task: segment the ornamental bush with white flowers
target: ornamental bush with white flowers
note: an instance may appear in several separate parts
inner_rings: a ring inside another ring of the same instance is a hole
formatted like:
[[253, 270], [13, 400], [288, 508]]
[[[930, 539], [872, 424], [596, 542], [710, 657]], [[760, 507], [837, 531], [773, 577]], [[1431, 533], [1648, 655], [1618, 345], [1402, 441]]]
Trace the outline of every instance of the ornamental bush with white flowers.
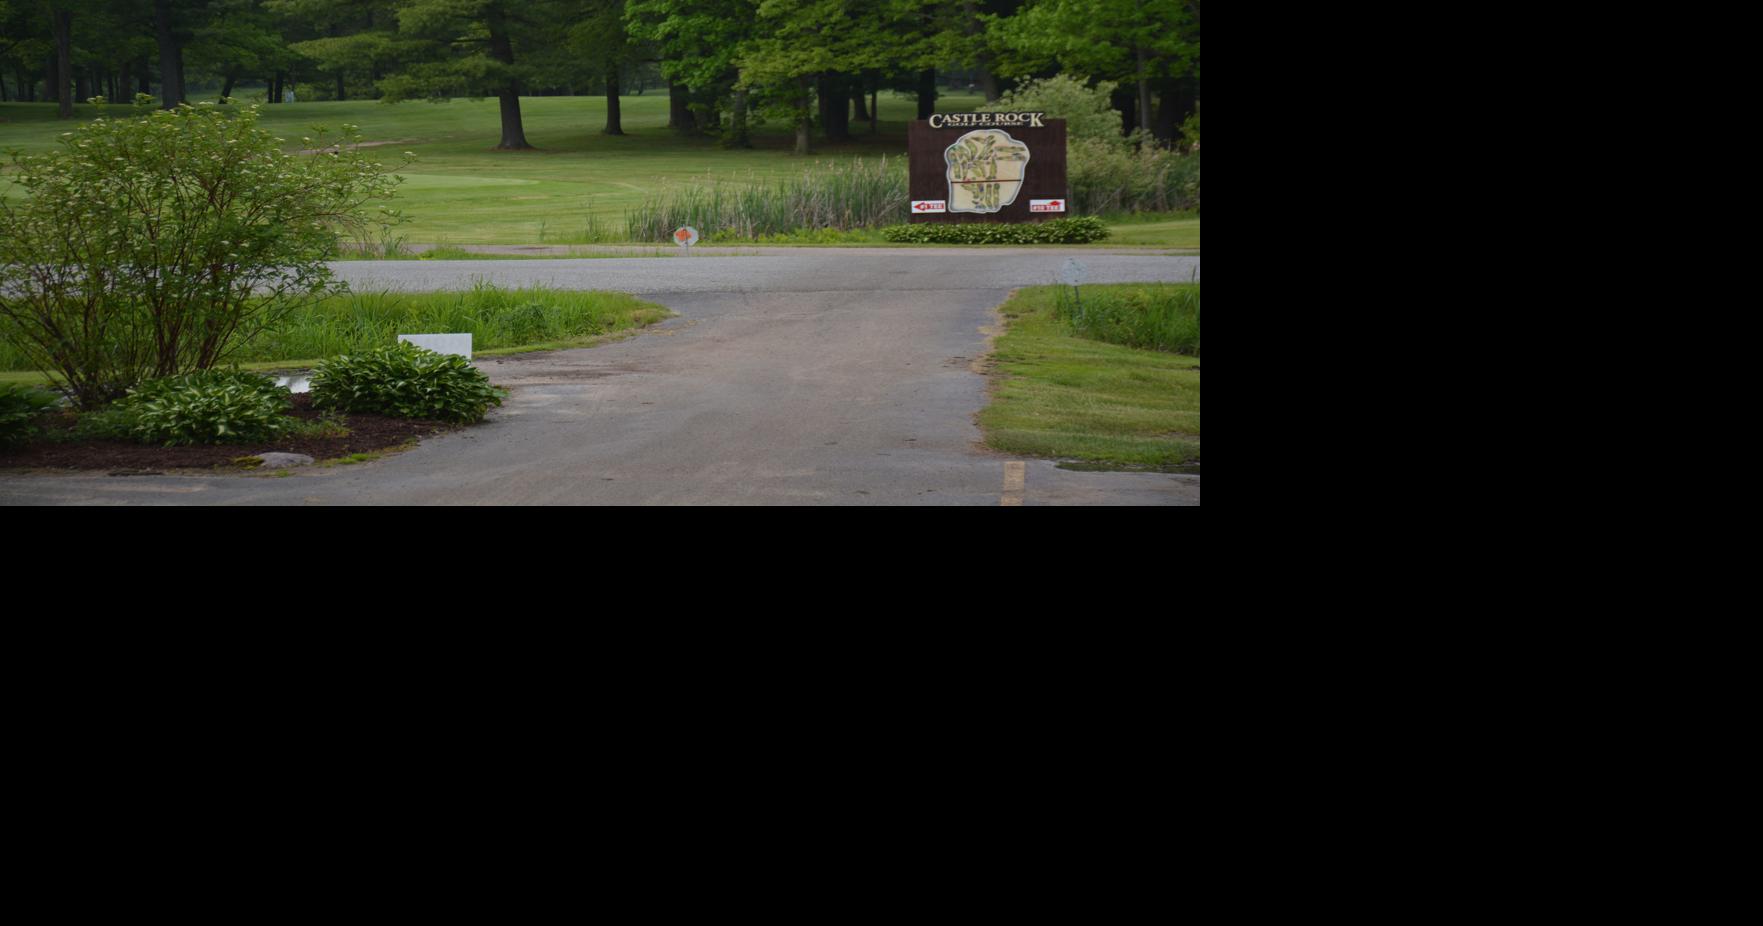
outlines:
[[396, 212], [370, 203], [390, 197], [401, 177], [354, 145], [360, 134], [348, 125], [334, 144], [304, 138], [302, 153], [284, 151], [283, 140], [258, 126], [258, 109], [204, 104], [157, 111], [141, 96], [131, 116], [106, 114], [61, 136], [62, 149], [48, 155], [13, 156], [11, 178], [27, 196], [0, 202], [0, 334], [33, 359], [83, 409], [99, 408], [141, 381], [212, 368], [301, 306], [342, 289], [326, 266], [341, 234], [365, 237], [371, 227], [398, 221]]

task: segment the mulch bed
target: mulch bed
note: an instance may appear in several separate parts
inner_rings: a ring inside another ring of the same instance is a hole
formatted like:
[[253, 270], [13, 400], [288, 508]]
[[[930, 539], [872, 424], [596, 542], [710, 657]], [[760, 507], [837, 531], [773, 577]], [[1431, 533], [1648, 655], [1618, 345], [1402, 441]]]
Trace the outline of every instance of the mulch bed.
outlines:
[[[13, 450], [0, 449], [0, 468], [42, 468], [127, 471], [158, 471], [168, 469], [236, 468], [235, 458], [273, 452], [305, 454], [319, 460], [397, 448], [414, 439], [457, 428], [445, 422], [347, 413], [348, 436], [327, 438], [287, 437], [276, 441], [217, 445], [166, 447], [111, 441], [59, 442], [41, 435], [30, 444]], [[71, 431], [76, 417], [70, 412], [42, 416], [35, 424], [40, 432]], [[293, 396], [293, 417], [311, 420], [320, 417], [307, 393]]]

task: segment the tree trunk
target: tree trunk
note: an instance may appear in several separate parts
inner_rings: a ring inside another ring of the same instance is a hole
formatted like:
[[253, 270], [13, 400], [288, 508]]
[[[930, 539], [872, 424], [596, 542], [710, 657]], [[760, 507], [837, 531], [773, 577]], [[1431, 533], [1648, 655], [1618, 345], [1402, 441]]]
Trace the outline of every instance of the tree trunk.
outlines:
[[[511, 77], [509, 83], [499, 94], [502, 135], [497, 150], [528, 150], [532, 148], [525, 138], [520, 105], [518, 82]], [[490, 6], [485, 23], [489, 30], [491, 57], [507, 65], [514, 63], [511, 41], [500, 6]]]
[[928, 119], [935, 111], [935, 101], [937, 97], [935, 69], [927, 69], [919, 73], [917, 96], [917, 119]]
[[982, 67], [979, 76], [981, 85], [987, 103], [997, 102], [1001, 97], [1001, 91], [999, 82], [995, 74], [993, 74], [989, 67]]
[[823, 75], [819, 80], [819, 93], [822, 103], [822, 123], [824, 136], [831, 141], [849, 141], [849, 93], [844, 75]]
[[870, 117], [867, 110], [865, 94], [860, 83], [853, 86], [850, 91], [851, 104], [854, 108], [853, 119], [857, 121], [868, 121]]
[[150, 96], [152, 95], [150, 67], [149, 59], [143, 57], [139, 63], [139, 93]]
[[6, 82], [3, 75], [0, 75], [0, 103], [11, 102], [7, 90]]
[[56, 61], [55, 76], [58, 106], [58, 118], [71, 118], [73, 114], [73, 100], [69, 92], [73, 77], [71, 54], [71, 10], [55, 10], [53, 18], [53, 30], [56, 47]]
[[743, 88], [737, 90], [734, 95], [731, 119], [729, 144], [733, 147], [751, 148], [748, 126], [748, 90]]
[[870, 91], [870, 110], [869, 108], [870, 134], [878, 134], [879, 112], [879, 91], [877, 86], [872, 84]]
[[220, 98], [223, 102], [231, 97], [236, 81], [236, 74], [229, 71], [225, 76], [223, 87], [220, 93]]
[[811, 127], [810, 92], [810, 78], [804, 76], [799, 79], [799, 91], [797, 101], [798, 113], [794, 154], [801, 156], [805, 156], [811, 153], [810, 140]]
[[851, 108], [850, 103], [851, 94], [849, 80], [841, 75], [835, 75], [830, 86], [832, 90], [830, 112], [832, 120], [829, 130], [829, 137], [837, 140], [850, 141]]
[[156, 33], [160, 56], [162, 108], [172, 109], [185, 100], [182, 78], [181, 52], [171, 28], [171, 14], [169, 0], [154, 0]]
[[621, 123], [620, 94], [620, 69], [618, 63], [611, 63], [608, 68], [606, 79], [606, 122], [603, 134], [624, 136]]
[[98, 94], [94, 91], [93, 78], [89, 68], [73, 68], [73, 77], [75, 89], [74, 98], [75, 102], [84, 102]]
[[340, 71], [336, 76], [336, 100], [341, 101], [346, 100], [346, 88], [345, 75]]
[[276, 71], [270, 80], [267, 95], [269, 104], [280, 104], [283, 99], [283, 90], [284, 72]]
[[689, 95], [688, 90], [669, 80], [668, 84], [670, 117], [668, 126], [678, 133], [684, 135], [697, 135], [696, 119], [689, 106]]

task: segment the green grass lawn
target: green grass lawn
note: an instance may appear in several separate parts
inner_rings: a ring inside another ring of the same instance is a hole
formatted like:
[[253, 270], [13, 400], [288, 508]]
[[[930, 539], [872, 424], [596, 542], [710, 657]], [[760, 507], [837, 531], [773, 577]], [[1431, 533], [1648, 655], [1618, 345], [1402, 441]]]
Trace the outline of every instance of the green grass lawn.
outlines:
[[[623, 136], [604, 136], [604, 97], [531, 97], [521, 100], [527, 139], [539, 150], [528, 152], [494, 151], [499, 135], [498, 103], [493, 99], [389, 104], [366, 101], [300, 103], [262, 107], [262, 125], [286, 139], [289, 151], [304, 148], [316, 125], [357, 124], [375, 157], [387, 163], [401, 163], [405, 151], [416, 153], [417, 161], [400, 172], [407, 179], [393, 203], [409, 217], [397, 233], [413, 244], [572, 244], [593, 241], [604, 231], [622, 237], [624, 210], [669, 184], [792, 173], [815, 161], [905, 156], [907, 123], [916, 115], [912, 97], [883, 94], [878, 135], [868, 135], [868, 123], [853, 123], [854, 141], [837, 145], [820, 144], [809, 160], [792, 156], [793, 130], [779, 122], [756, 127], [753, 150], [724, 150], [709, 138], [681, 138], [666, 128], [668, 101], [665, 91], [621, 98]], [[0, 149], [37, 153], [51, 150], [68, 124], [55, 118], [55, 104], [0, 103]], [[1197, 248], [1198, 219], [1190, 229], [1139, 229], [1130, 243]], [[984, 101], [979, 96], [950, 94], [937, 101], [941, 112], [969, 111]], [[92, 118], [94, 108], [79, 104], [75, 117]], [[0, 195], [18, 195], [12, 184], [0, 184]]]
[[[481, 286], [462, 292], [410, 293], [349, 293], [331, 297], [292, 313], [281, 326], [256, 338], [228, 358], [248, 369], [308, 368], [323, 358], [396, 343], [398, 334], [451, 332], [473, 334], [473, 355], [480, 357], [518, 352], [583, 347], [622, 336], [673, 315], [667, 308], [623, 293], [595, 291], [563, 291], [546, 288], [506, 289]], [[25, 356], [8, 343], [0, 344], [0, 382], [43, 383], [48, 377], [30, 370]]]
[[[1011, 454], [1108, 464], [1125, 468], [1157, 468], [1200, 462], [1200, 362], [1197, 357], [1137, 349], [1076, 337], [1054, 314], [1055, 286], [1022, 289], [999, 310], [1007, 319], [1007, 331], [995, 341], [992, 401], [979, 417], [987, 446]], [[1083, 286], [1085, 295], [1153, 288], [1172, 284]]]

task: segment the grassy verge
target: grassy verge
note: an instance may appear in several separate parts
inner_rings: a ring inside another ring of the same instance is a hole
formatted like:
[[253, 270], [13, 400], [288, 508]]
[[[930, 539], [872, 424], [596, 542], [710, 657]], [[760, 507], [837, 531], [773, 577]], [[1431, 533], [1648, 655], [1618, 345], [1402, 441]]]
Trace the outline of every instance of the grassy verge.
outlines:
[[[350, 293], [324, 300], [293, 315], [276, 330], [259, 338], [231, 357], [247, 369], [308, 368], [320, 358], [395, 343], [399, 334], [436, 333], [472, 333], [475, 356], [586, 346], [657, 322], [672, 314], [666, 308], [622, 293], [565, 291], [543, 288], [509, 289], [481, 286], [468, 291], [421, 293]], [[45, 383], [43, 374], [27, 370], [27, 361], [8, 344], [0, 342], [0, 382]]]
[[[1200, 461], [1200, 362], [1198, 357], [1127, 347], [1079, 337], [1056, 314], [1057, 286], [1021, 289], [1000, 309], [1008, 325], [994, 346], [992, 402], [978, 417], [988, 447], [1007, 453], [1105, 464], [1122, 468], [1162, 468]], [[1085, 300], [1181, 289], [1173, 284], [1084, 286]]]

